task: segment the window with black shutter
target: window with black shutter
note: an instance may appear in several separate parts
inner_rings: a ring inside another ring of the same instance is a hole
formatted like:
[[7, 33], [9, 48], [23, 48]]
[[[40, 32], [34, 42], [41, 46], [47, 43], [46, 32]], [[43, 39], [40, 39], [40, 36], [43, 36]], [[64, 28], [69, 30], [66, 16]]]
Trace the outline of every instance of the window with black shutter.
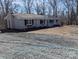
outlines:
[[24, 24], [27, 25], [28, 24], [28, 20], [24, 20]]

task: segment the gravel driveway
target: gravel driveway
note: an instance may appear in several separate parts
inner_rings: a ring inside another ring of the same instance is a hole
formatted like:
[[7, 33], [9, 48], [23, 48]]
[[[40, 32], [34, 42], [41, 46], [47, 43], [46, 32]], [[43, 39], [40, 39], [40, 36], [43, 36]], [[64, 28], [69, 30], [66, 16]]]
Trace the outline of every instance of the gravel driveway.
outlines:
[[77, 54], [78, 56], [77, 50], [78, 52], [77, 44], [77, 40], [78, 42], [77, 38], [69, 38], [61, 36], [53, 35], [49, 35], [35, 34], [23, 32], [21, 33], [8, 33], [0, 34], [0, 59], [78, 59], [77, 56], [78, 58]]

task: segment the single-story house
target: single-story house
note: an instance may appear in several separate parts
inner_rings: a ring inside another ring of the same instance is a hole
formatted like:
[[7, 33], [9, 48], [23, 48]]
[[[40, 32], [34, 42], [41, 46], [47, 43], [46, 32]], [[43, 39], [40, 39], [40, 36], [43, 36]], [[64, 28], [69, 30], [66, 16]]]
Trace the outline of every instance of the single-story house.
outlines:
[[29, 14], [21, 14], [15, 13], [17, 14], [8, 14], [5, 18], [5, 19], [7, 26], [5, 27], [12, 29], [21, 29], [34, 28], [47, 27], [51, 27], [55, 25], [59, 25], [60, 23], [58, 18], [56, 18], [48, 16], [43, 15]]

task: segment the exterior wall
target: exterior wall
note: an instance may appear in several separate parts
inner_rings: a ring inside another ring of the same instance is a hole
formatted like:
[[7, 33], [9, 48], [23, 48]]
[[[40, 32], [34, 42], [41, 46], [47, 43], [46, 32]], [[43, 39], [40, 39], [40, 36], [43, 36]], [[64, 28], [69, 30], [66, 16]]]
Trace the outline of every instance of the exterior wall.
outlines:
[[40, 25], [39, 20], [34, 20], [34, 24], [31, 26], [36, 27], [40, 27]]
[[47, 19], [47, 23], [48, 25], [46, 26], [51, 27], [55, 24], [55, 19], [53, 23], [50, 23], [50, 18], [48, 21]]
[[34, 20], [34, 24], [31, 26], [36, 27], [46, 27], [47, 25], [47, 20], [45, 20], [45, 24], [40, 24], [40, 20]]
[[24, 23], [24, 20], [19, 20], [15, 19], [15, 29], [23, 29], [27, 28]]
[[[47, 22], [49, 24], [46, 26], [51, 27], [53, 27], [55, 25], [60, 25], [60, 23], [58, 19], [51, 19], [55, 21], [53, 23], [50, 23], [49, 19]], [[56, 20], [57, 20], [57, 21], [56, 22]]]
[[13, 28], [13, 24], [12, 26], [13, 22], [12, 19], [13, 21], [12, 17], [9, 17], [7, 20], [7, 28], [13, 29], [11, 28]]
[[[56, 18], [55, 20], [54, 25], [60, 25], [59, 19], [58, 21]], [[55, 21], [57, 20], [57, 22]]]
[[10, 28], [10, 20], [7, 20], [7, 28]]
[[46, 27], [47, 24], [47, 20], [44, 20], [45, 23], [44, 24], [40, 24], [40, 27]]
[[[8, 25], [7, 27], [12, 29], [24, 29], [28, 27], [25, 25], [25, 23], [23, 19], [15, 19], [15, 18], [10, 18], [7, 20], [7, 25]], [[34, 24], [31, 25], [31, 28], [37, 27], [36, 28], [39, 28], [39, 27], [52, 27], [53, 25], [59, 24], [59, 21], [58, 22], [56, 22], [56, 19], [54, 19], [54, 22], [52, 23], [49, 22], [50, 19], [47, 20], [45, 20], [45, 24], [40, 24], [40, 20], [35, 20], [33, 19], [34, 20]], [[51, 20], [53, 20], [51, 19]]]

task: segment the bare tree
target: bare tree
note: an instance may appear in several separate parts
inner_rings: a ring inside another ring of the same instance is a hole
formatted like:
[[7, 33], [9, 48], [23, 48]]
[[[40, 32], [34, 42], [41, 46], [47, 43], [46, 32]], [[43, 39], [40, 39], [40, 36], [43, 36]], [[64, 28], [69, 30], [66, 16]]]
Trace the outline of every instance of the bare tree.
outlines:
[[11, 10], [12, 8], [12, 4], [13, 0], [0, 0], [0, 2], [3, 14], [6, 16]]
[[[45, 15], [46, 13], [46, 0], [39, 0], [41, 1], [36, 0], [35, 4], [36, 2], [35, 9], [36, 13], [38, 14]], [[40, 2], [40, 3], [39, 4], [39, 2]]]
[[48, 8], [48, 15], [50, 16], [52, 12], [51, 9], [50, 5]]
[[30, 14], [31, 13], [32, 3], [33, 5], [33, 0], [22, 0], [25, 8], [25, 12], [26, 10], [27, 14]]
[[18, 13], [19, 12], [19, 8], [22, 7], [18, 4], [15, 3], [13, 4], [11, 9], [12, 13]]
[[41, 14], [41, 10], [40, 5], [39, 3], [36, 3], [35, 10], [38, 15], [40, 15]]
[[0, 17], [1, 15], [0, 22], [0, 23], [2, 27], [7, 27], [5, 26], [6, 24], [4, 19], [5, 15], [6, 17], [8, 13], [13, 12], [11, 11], [12, 9], [12, 4], [13, 0], [0, 0], [1, 9], [1, 13]]
[[[61, 16], [64, 14], [65, 14], [64, 17], [66, 17], [67, 24], [74, 24], [72, 23], [77, 24], [78, 24], [78, 17], [77, 19], [78, 15], [78, 0], [21, 0], [23, 3], [23, 5], [25, 9], [25, 11], [20, 9], [21, 12], [22, 10], [22, 13], [25, 12], [28, 14], [35, 13], [43, 15], [47, 15], [47, 14], [51, 16], [52, 15], [55, 17], [59, 16], [59, 15], [58, 11], [62, 12], [64, 12], [59, 14], [63, 14]], [[5, 19], [3, 18], [9, 13], [15, 13], [19, 12], [19, 8], [21, 8], [20, 4], [15, 4], [17, 3], [13, 4], [13, 1], [16, 1], [14, 0], [0, 0], [0, 9], [1, 19]], [[61, 6], [61, 11], [57, 8], [59, 8], [58, 4], [61, 2], [65, 7], [64, 8]], [[66, 10], [63, 9], [65, 8]]]
[[68, 23], [67, 21], [68, 25], [70, 21], [70, 13], [69, 15], [70, 11], [70, 0], [64, 0], [63, 2], [65, 6], [68, 11], [67, 10], [68, 18]]
[[[76, 0], [65, 0], [63, 1], [66, 8], [68, 12], [68, 20], [67, 24], [73, 24], [73, 22], [77, 22], [76, 17], [77, 11], [76, 8], [78, 7], [74, 8], [76, 6], [74, 5], [78, 6], [76, 5], [77, 2], [78, 1]], [[76, 2], [75, 4], [75, 2], [73, 1], [76, 1]], [[75, 12], [76, 9], [76, 14]]]
[[78, 0], [75, 0], [76, 10], [76, 25], [78, 25]]
[[51, 6], [53, 10], [53, 16], [57, 17], [57, 2], [59, 1], [55, 0], [48, 0], [50, 5], [51, 5]]
[[0, 0], [1, 10], [2, 8], [1, 12], [2, 11], [4, 15], [4, 9], [3, 0]]
[[45, 15], [45, 11], [46, 7], [45, 2], [47, 0], [43, 0], [42, 5], [42, 14]]

